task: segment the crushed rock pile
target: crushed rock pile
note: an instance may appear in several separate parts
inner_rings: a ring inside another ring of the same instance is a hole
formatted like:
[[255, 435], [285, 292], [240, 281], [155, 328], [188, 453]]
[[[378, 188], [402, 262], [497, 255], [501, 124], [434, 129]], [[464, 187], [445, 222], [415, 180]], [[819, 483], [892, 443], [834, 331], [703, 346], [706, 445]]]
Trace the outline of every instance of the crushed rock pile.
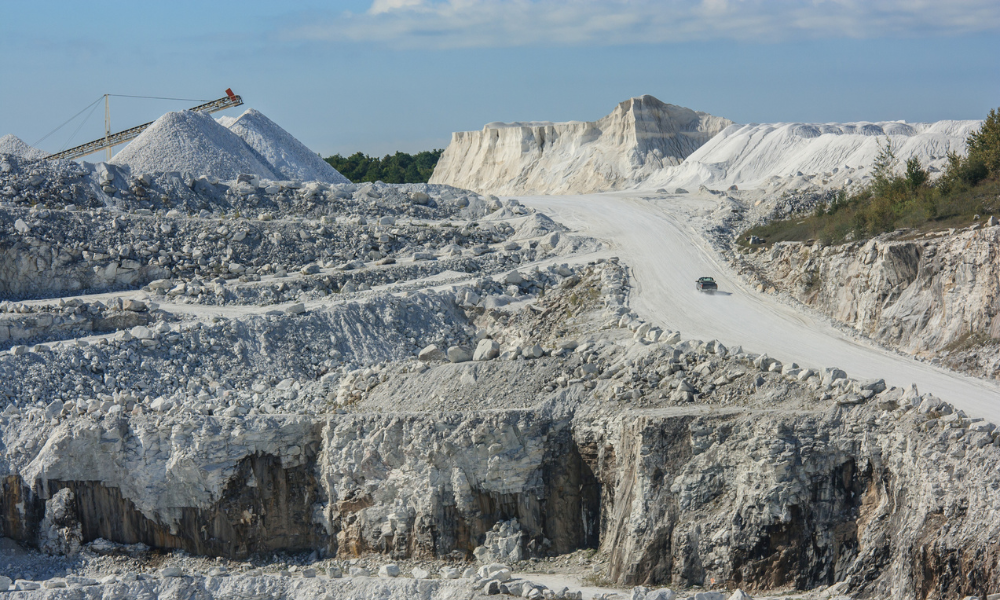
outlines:
[[350, 182], [293, 136], [257, 110], [249, 109], [237, 118], [223, 116], [217, 119], [205, 114], [188, 111], [171, 112], [162, 116], [114, 157], [111, 162], [116, 165], [127, 166], [135, 175], [176, 172], [189, 179], [205, 177], [228, 181], [244, 176], [270, 181], [317, 182], [324, 184], [346, 184]]
[[209, 115], [188, 111], [168, 112], [158, 119], [110, 160], [112, 164], [129, 166], [133, 173], [150, 173], [175, 171], [197, 175], [208, 175], [227, 180], [234, 180], [241, 174], [249, 174], [272, 180], [282, 179], [257, 157], [241, 138], [221, 125]]
[[244, 140], [270, 169], [283, 179], [301, 181], [319, 181], [332, 184], [350, 183], [349, 180], [286, 131], [260, 112], [251, 108], [246, 111], [239, 117], [228, 122], [225, 126]]
[[9, 154], [25, 158], [35, 159], [44, 157], [48, 153], [28, 145], [19, 138], [11, 134], [7, 134], [0, 138], [0, 154]]

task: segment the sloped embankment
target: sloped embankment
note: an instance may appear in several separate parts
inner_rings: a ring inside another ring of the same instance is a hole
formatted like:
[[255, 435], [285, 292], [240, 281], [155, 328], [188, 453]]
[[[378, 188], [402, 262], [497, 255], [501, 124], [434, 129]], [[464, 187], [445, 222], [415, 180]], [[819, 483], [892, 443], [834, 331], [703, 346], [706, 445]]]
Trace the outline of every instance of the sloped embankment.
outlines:
[[867, 242], [825, 247], [801, 243], [777, 243], [770, 249], [749, 256], [743, 266], [749, 267], [764, 287], [771, 286], [886, 345], [914, 355], [941, 359], [951, 366], [976, 375], [994, 378], [1000, 373], [1000, 364], [994, 351], [1000, 332], [1000, 226], [974, 227], [950, 234], [932, 234], [913, 240], [874, 239]]

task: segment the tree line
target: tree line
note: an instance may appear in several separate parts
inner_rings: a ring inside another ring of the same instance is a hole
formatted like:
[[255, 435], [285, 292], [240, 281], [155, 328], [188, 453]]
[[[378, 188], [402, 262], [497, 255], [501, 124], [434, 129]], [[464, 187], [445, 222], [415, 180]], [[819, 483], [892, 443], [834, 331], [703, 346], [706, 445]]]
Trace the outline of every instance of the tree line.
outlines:
[[429, 151], [423, 151], [413, 155], [401, 152], [379, 158], [357, 152], [345, 158], [339, 154], [323, 159], [353, 183], [380, 181], [386, 183], [427, 183], [443, 151], [441, 148]]

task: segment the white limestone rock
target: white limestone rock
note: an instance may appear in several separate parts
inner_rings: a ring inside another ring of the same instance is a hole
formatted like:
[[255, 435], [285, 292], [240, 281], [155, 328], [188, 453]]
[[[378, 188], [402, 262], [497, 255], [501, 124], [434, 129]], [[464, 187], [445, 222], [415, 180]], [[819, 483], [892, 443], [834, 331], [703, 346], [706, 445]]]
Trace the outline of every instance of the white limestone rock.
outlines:
[[478, 361], [486, 361], [491, 360], [499, 356], [499, 343], [493, 340], [485, 339], [478, 343], [473, 356], [473, 360]]

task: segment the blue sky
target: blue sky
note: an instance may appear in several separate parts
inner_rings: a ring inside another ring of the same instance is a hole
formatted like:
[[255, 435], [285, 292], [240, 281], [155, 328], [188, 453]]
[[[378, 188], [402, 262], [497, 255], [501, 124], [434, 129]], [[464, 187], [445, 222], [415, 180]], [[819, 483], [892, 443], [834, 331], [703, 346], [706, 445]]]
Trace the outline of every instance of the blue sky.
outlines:
[[[1000, 3], [995, 0], [875, 0], [352, 0], [340, 2], [136, 2], [4, 1], [0, 7], [0, 135], [11, 132], [32, 144], [104, 93], [215, 99], [229, 87], [319, 153], [414, 151], [446, 146], [452, 131], [478, 129], [487, 122], [525, 120], [594, 120], [608, 113], [618, 101], [642, 94], [743, 122], [978, 119], [1000, 104]], [[112, 129], [121, 130], [194, 103], [112, 98]], [[79, 119], [38, 144], [50, 152], [103, 134], [102, 105], [74, 135]]]

